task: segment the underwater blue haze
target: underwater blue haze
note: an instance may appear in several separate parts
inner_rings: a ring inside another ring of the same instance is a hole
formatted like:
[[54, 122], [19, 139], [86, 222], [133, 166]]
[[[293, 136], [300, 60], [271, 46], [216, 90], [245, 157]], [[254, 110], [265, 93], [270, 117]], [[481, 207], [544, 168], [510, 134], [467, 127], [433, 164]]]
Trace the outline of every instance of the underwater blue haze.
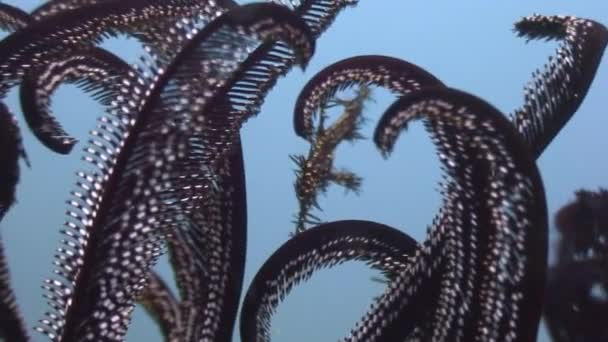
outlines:
[[[285, 241], [294, 227], [292, 220], [298, 205], [293, 188], [295, 166], [288, 155], [308, 152], [309, 143], [293, 134], [292, 119], [295, 100], [304, 83], [324, 66], [350, 56], [365, 54], [390, 55], [418, 64], [451, 86], [476, 94], [508, 114], [523, 102], [523, 87], [535, 69], [541, 68], [556, 47], [556, 42], [535, 41], [527, 43], [512, 32], [514, 22], [529, 14], [568, 14], [592, 19], [608, 25], [608, 0], [573, 1], [561, 0], [490, 2], [481, 0], [432, 2], [415, 0], [360, 0], [357, 7], [345, 10], [317, 43], [317, 51], [305, 73], [296, 68], [280, 80], [267, 98], [259, 116], [247, 122], [242, 130], [248, 193], [248, 240], [244, 290], [266, 258]], [[314, 213], [325, 221], [350, 218], [373, 220], [397, 227], [421, 240], [440, 202], [437, 191], [440, 172], [433, 148], [421, 125], [417, 124], [401, 137], [393, 155], [385, 161], [369, 139], [340, 145], [335, 163], [337, 167], [347, 167], [364, 178], [360, 196], [332, 186], [320, 200], [323, 211]], [[83, 166], [80, 143], [69, 157], [53, 154], [36, 141], [28, 130], [23, 130], [25, 145], [32, 165], [30, 170], [23, 165], [17, 204], [1, 224], [13, 282], [19, 304], [29, 325], [33, 327], [46, 309], [40, 285], [51, 273], [51, 261], [59, 240], [69, 191], [74, 183], [74, 172]], [[330, 270], [319, 271], [311, 280], [293, 290], [272, 321], [273, 341], [335, 341], [346, 334], [368, 307], [373, 297], [381, 293], [384, 285], [369, 280], [375, 273], [361, 263], [349, 263]], [[574, 191], [581, 188], [594, 190], [601, 186], [608, 187], [607, 126], [608, 63], [604, 57], [588, 95], [579, 110], [538, 161], [547, 193], [551, 231], [555, 210], [574, 198]], [[73, 86], [62, 86], [53, 100], [52, 107], [65, 129], [83, 141], [103, 108]], [[160, 341], [161, 337], [154, 322], [137, 307], [127, 341]], [[393, 95], [373, 89], [373, 99], [364, 112], [368, 122], [362, 133], [368, 138], [384, 108], [393, 102]], [[127, 60], [135, 62], [141, 51], [133, 41], [116, 39], [103, 44]], [[42, 0], [9, 0], [5, 2], [28, 11], [41, 4]], [[14, 90], [7, 102], [24, 126]], [[166, 278], [172, 277], [168, 263], [162, 258], [156, 268]], [[544, 327], [539, 334], [539, 341], [549, 341]], [[32, 333], [36, 341], [47, 340], [42, 334]], [[240, 341], [237, 332], [233, 340]]]

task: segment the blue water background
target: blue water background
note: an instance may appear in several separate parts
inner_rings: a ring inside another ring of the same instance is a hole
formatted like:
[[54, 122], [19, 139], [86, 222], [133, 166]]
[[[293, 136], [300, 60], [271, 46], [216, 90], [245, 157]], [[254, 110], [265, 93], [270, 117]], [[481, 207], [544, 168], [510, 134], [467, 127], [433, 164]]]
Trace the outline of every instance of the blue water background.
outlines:
[[[297, 203], [293, 192], [294, 166], [287, 155], [307, 152], [308, 144], [293, 133], [292, 116], [294, 101], [305, 82], [324, 66], [350, 56], [364, 54], [384, 54], [404, 59], [422, 66], [449, 85], [477, 94], [508, 114], [523, 102], [523, 86], [531, 77], [532, 71], [542, 66], [558, 45], [553, 42], [535, 41], [527, 44], [512, 32], [513, 23], [523, 16], [533, 14], [567, 14], [591, 18], [608, 25], [608, 1], [569, 1], [561, 0], [492, 2], [479, 0], [440, 2], [401, 0], [361, 0], [357, 8], [345, 10], [318, 42], [317, 52], [305, 73], [296, 69], [280, 81], [267, 98], [260, 115], [246, 123], [242, 131], [246, 163], [249, 222], [245, 289], [264, 260], [285, 241], [293, 226], [291, 222]], [[362, 195], [345, 194], [343, 189], [334, 187], [319, 201], [325, 211], [318, 215], [325, 221], [350, 218], [374, 220], [400, 228], [421, 240], [437, 208], [439, 197], [436, 191], [439, 172], [434, 150], [419, 123], [400, 138], [394, 154], [389, 160], [382, 159], [369, 140], [339, 147], [336, 167], [347, 167], [364, 178]], [[58, 156], [45, 149], [24, 128], [25, 144], [32, 163], [32, 169], [23, 168], [22, 179], [18, 189], [18, 204], [1, 224], [18, 301], [29, 324], [33, 326], [47, 308], [40, 287], [44, 279], [51, 276], [51, 264], [65, 217], [66, 200], [75, 180], [73, 173], [85, 165], [80, 161], [82, 142], [71, 156]], [[335, 341], [346, 334], [368, 307], [372, 297], [380, 293], [384, 287], [368, 279], [375, 274], [362, 265], [353, 263], [317, 273], [307, 284], [296, 288], [279, 309], [273, 321], [274, 341]], [[579, 111], [538, 161], [545, 184], [553, 229], [553, 212], [573, 198], [573, 191], [580, 188], [595, 189], [608, 186], [607, 138], [605, 134], [608, 123], [606, 96], [608, 92], [608, 64], [604, 58], [591, 89]], [[83, 141], [103, 108], [73, 86], [63, 86], [53, 100], [53, 110], [68, 131]], [[138, 307], [127, 341], [162, 341], [154, 324]], [[369, 137], [379, 116], [393, 98], [385, 92], [376, 91], [366, 113], [369, 122], [363, 133]], [[104, 45], [132, 62], [140, 52], [132, 41], [114, 40]], [[30, 11], [42, 2], [37, 0], [10, 0], [6, 2]], [[8, 103], [24, 126], [13, 91]], [[172, 276], [165, 260], [156, 267], [166, 278]], [[546, 333], [541, 331], [538, 341], [549, 341]], [[41, 335], [33, 333], [35, 341], [45, 341]]]

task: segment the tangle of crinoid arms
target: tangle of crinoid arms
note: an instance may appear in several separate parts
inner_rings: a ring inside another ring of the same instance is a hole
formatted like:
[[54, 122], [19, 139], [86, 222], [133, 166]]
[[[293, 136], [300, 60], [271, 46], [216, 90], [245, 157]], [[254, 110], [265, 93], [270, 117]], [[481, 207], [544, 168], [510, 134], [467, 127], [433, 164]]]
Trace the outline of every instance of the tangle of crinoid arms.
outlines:
[[305, 225], [317, 223], [318, 219], [310, 213], [313, 206], [320, 209], [318, 202], [318, 195], [326, 192], [330, 182], [337, 184], [357, 193], [362, 179], [350, 171], [334, 169], [333, 164], [336, 149], [342, 141], [353, 141], [361, 138], [359, 128], [364, 120], [362, 115], [365, 102], [370, 99], [370, 89], [364, 85], [357, 92], [354, 98], [350, 100], [334, 100], [335, 104], [343, 106], [344, 110], [334, 123], [328, 127], [324, 127], [324, 114], [312, 141], [307, 158], [301, 155], [291, 156], [297, 167], [295, 172], [296, 178], [294, 186], [299, 205], [299, 209], [295, 221], [296, 225], [295, 234], [305, 231]]
[[[0, 25], [12, 31], [20, 28], [23, 32], [16, 34], [18, 44], [8, 44], [5, 56], [9, 55], [13, 66], [10, 72], [4, 74], [3, 89], [7, 89], [20, 78], [25, 78], [21, 96], [25, 117], [36, 137], [51, 150], [64, 154], [69, 153], [76, 140], [67, 134], [51, 114], [49, 108], [51, 94], [61, 82], [73, 82], [89, 91], [93, 91], [102, 102], [114, 96], [110, 90], [115, 83], [112, 77], [118, 72], [125, 72], [126, 63], [100, 48], [93, 46], [105, 37], [115, 35], [120, 32], [137, 38], [148, 48], [153, 49], [157, 56], [165, 61], [170, 60], [187, 40], [182, 38], [184, 23], [193, 20], [201, 25], [235, 5], [231, 0], [213, 1], [168, 1], [159, 5], [147, 0], [136, 0], [123, 5], [114, 0], [91, 0], [85, 1], [63, 0], [53, 0], [42, 5], [29, 14], [8, 5], [0, 4]], [[33, 54], [27, 53], [28, 48]]]
[[[363, 55], [345, 59], [332, 64], [319, 72], [304, 86], [296, 102], [294, 113], [294, 127], [296, 134], [310, 141], [311, 147], [308, 157], [300, 156], [291, 156], [297, 166], [296, 194], [299, 202], [299, 212], [296, 216], [296, 233], [305, 229], [305, 224], [318, 223], [319, 219], [309, 212], [313, 206], [318, 208], [317, 195], [324, 192], [329, 180], [356, 190], [361, 180], [350, 172], [332, 172], [333, 149], [339, 132], [348, 133], [344, 129], [347, 120], [338, 120], [334, 125], [336, 129], [324, 129], [323, 125], [324, 117], [322, 113], [318, 131], [313, 132], [313, 118], [320, 108], [325, 108], [338, 91], [355, 86], [366, 88], [373, 86], [385, 87], [397, 95], [401, 96], [424, 87], [444, 85], [437, 78], [418, 66], [396, 58], [378, 55]], [[359, 136], [355, 129], [351, 134], [344, 135], [343, 141]], [[346, 110], [342, 117], [351, 120]], [[326, 136], [332, 138], [328, 146]]]
[[[233, 322], [239, 300], [244, 264], [246, 229], [246, 209], [244, 195], [244, 173], [242, 169], [242, 161], [238, 162], [240, 151], [240, 144], [236, 144], [232, 162], [227, 160], [230, 166], [226, 168], [222, 167], [217, 171], [220, 175], [234, 191], [227, 189], [216, 192], [224, 196], [218, 200], [222, 204], [216, 211], [215, 217], [221, 216], [219, 224], [212, 225], [214, 232], [206, 232], [218, 238], [221, 243], [205, 244], [201, 246], [201, 238], [192, 240], [189, 236], [183, 237], [188, 241], [200, 241], [197, 243], [172, 247], [174, 238], [169, 238], [171, 262], [177, 275], [177, 282], [183, 298], [190, 298], [202, 289], [213, 285], [201, 278], [202, 274], [192, 262], [198, 250], [209, 250], [212, 255], [221, 255], [228, 250], [232, 256], [219, 262], [230, 278], [228, 282], [233, 288], [220, 295], [224, 301], [218, 303], [222, 313], [220, 334], [216, 337], [218, 341], [222, 340], [229, 341], [229, 335], [225, 333], [230, 325], [225, 322]], [[232, 127], [237, 127], [245, 120], [257, 112], [263, 99], [278, 77], [286, 72], [295, 59], [287, 51], [283, 43], [265, 43], [256, 49], [241, 65], [239, 71], [235, 72], [232, 79], [216, 97], [219, 107], [215, 104], [213, 111], [220, 119], [222, 115], [235, 118]], [[302, 1], [295, 9], [311, 28], [312, 33], [317, 36], [329, 25], [335, 16], [348, 2]], [[196, 324], [184, 324], [183, 330], [171, 336], [179, 336], [178, 341], [188, 338], [194, 338], [198, 328]], [[198, 306], [189, 299], [180, 303], [185, 313], [181, 319], [186, 322], [188, 316], [193, 317], [191, 308]], [[202, 263], [203, 269], [210, 269]], [[224, 189], [220, 181], [219, 189]], [[224, 249], [215, 251], [219, 246]], [[205, 292], [196, 296], [201, 297]]]
[[[471, 95], [449, 88], [428, 88], [402, 98], [387, 110], [378, 134], [381, 149], [388, 152], [392, 149], [396, 135], [412, 120], [422, 117], [437, 147], [440, 160], [448, 178], [443, 187], [444, 204], [424, 243], [412, 258], [410, 264], [389, 287], [345, 341], [433, 340], [442, 341], [535, 341], [540, 316], [544, 279], [547, 245], [547, 222], [544, 192], [538, 171], [528, 150], [504, 115], [483, 101]], [[438, 287], [437, 294], [429, 290]]]
[[[276, 5], [257, 4], [239, 7], [222, 16], [198, 32], [167, 68], [156, 67], [152, 59], [147, 68], [148, 79], [140, 79], [135, 76], [123, 80], [124, 93], [131, 96], [116, 99], [112, 110], [99, 121], [101, 134], [91, 137], [106, 150], [101, 150], [94, 144], [90, 145], [92, 152], [85, 157], [96, 167], [97, 172], [81, 173], [80, 187], [85, 191], [73, 193], [67, 232], [70, 249], [63, 254], [58, 271], [65, 281], [49, 280], [46, 286], [52, 296], [50, 320], [43, 320], [41, 329], [55, 341], [106, 340], [121, 340], [126, 330], [133, 299], [144, 286], [147, 272], [158, 256], [167, 227], [185, 229], [204, 222], [189, 214], [213, 187], [213, 181], [206, 172], [206, 155], [189, 139], [200, 131], [200, 120], [196, 117], [204, 112], [214, 92], [210, 90], [226, 81], [240, 63], [248, 46], [242, 43], [280, 39], [291, 45], [301, 61], [306, 62], [314, 42], [306, 41], [304, 52], [298, 44], [307, 39], [307, 31], [300, 29], [306, 26], [289, 11]], [[187, 91], [182, 80], [198, 83]], [[182, 103], [181, 111], [175, 106]], [[184, 122], [193, 123], [186, 128]], [[205, 328], [204, 333], [214, 333]], [[219, 53], [225, 58], [217, 59]], [[226, 43], [232, 47], [226, 50]]]
[[[179, 290], [178, 300], [158, 274], [152, 272], [148, 284], [137, 300], [157, 323], [166, 342], [198, 341], [210, 334], [214, 335], [215, 341], [231, 341], [243, 282], [246, 247], [246, 204], [245, 177], [241, 145], [239, 141], [235, 149], [219, 169], [218, 191], [212, 192], [204, 204], [197, 209], [196, 215], [203, 215], [198, 220], [204, 224], [193, 222], [188, 232], [176, 226], [174, 231], [166, 236], [170, 263], [176, 277], [176, 284]], [[168, 221], [164, 223], [171, 226], [174, 222]], [[200, 310], [201, 307], [210, 307], [206, 310]]]
[[294, 112], [294, 129], [297, 135], [310, 140], [313, 135], [313, 124], [314, 118], [320, 108], [324, 108], [331, 98], [339, 91], [355, 86], [376, 86], [385, 88], [397, 96], [401, 96], [428, 86], [440, 86], [444, 84], [433, 75], [419, 66], [394, 57], [379, 55], [362, 55], [341, 60], [326, 67], [315, 75], [303, 88], [296, 102]]

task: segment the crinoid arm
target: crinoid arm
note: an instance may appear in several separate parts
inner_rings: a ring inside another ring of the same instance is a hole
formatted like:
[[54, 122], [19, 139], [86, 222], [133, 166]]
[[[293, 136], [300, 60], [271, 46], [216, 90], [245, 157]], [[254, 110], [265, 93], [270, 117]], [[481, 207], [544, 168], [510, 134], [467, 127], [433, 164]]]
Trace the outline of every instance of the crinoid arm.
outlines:
[[[172, 8], [158, 7], [152, 10], [159, 10], [161, 14], [166, 14], [166, 16], [158, 17], [148, 21], [144, 20], [125, 27], [121, 27], [120, 32], [138, 40], [147, 48], [153, 51], [155, 55], [167, 62], [179, 51], [185, 41], [182, 36], [185, 32], [182, 29], [188, 26], [185, 22], [196, 22], [201, 27], [227, 10], [238, 6], [234, 0], [205, 1], [172, 1]], [[50, 17], [74, 10], [82, 10], [87, 7], [99, 11], [98, 6], [104, 7], [104, 4], [113, 0], [49, 0], [32, 11], [31, 16], [36, 21], [42, 21]], [[157, 2], [156, 5], [164, 5]]]
[[154, 272], [150, 272], [146, 286], [137, 299], [138, 303], [142, 305], [146, 311], [153, 319], [157, 324], [165, 340], [169, 342], [169, 337], [181, 329], [182, 321], [180, 315], [179, 303], [169, 287], [164, 281], [158, 273]]
[[608, 30], [601, 24], [591, 20], [567, 16], [552, 16], [535, 15], [524, 18], [515, 24], [515, 30], [518, 35], [529, 39], [558, 39], [560, 43], [555, 55], [551, 57], [544, 70], [535, 72], [532, 79], [526, 86], [524, 90], [524, 104], [512, 114], [512, 119], [515, 125], [533, 151], [533, 155], [538, 158], [578, 109], [583, 101], [591, 85], [608, 41]]
[[[215, 52], [222, 56], [226, 54], [225, 58], [237, 58], [239, 62], [232, 65], [226, 65], [214, 72], [225, 74], [225, 81], [214, 85], [217, 89], [207, 100], [206, 110], [200, 111], [195, 127], [199, 127], [202, 131], [203, 142], [208, 146], [204, 157], [209, 159], [210, 164], [215, 163], [230, 150], [237, 132], [245, 121], [258, 111], [253, 103], [261, 102], [266, 93], [261, 90], [253, 96], [248, 96], [247, 91], [242, 92], [241, 84], [262, 79], [266, 72], [259, 70], [258, 65], [267, 63], [274, 58], [257, 49], [249, 55], [247, 50], [259, 45], [259, 39], [263, 42], [261, 46], [279, 41], [283, 44], [282, 55], [293, 60], [304, 69], [314, 52], [315, 44], [313, 36], [304, 22], [292, 12], [285, 7], [269, 4], [260, 3], [244, 5], [231, 11], [225, 16], [227, 31], [215, 34], [236, 46], [227, 48], [224, 46]], [[258, 40], [235, 38], [234, 28], [232, 24], [241, 21], [245, 23], [250, 22]], [[188, 54], [195, 45], [189, 44], [182, 53]], [[269, 30], [268, 25], [281, 28], [280, 30]], [[255, 19], [266, 17], [267, 23]], [[226, 67], [231, 73], [225, 73]], [[206, 27], [213, 25], [216, 20]], [[228, 41], [229, 35], [233, 39]]]
[[257, 273], [246, 294], [241, 312], [241, 340], [250, 342], [270, 340], [270, 320], [276, 308], [289, 293], [293, 287], [307, 280], [315, 271], [349, 261], [363, 261], [373, 268], [381, 271], [391, 278], [408, 264], [408, 257], [418, 248], [415, 240], [398, 230], [378, 223], [367, 221], [347, 220], [349, 221], [336, 221], [311, 228], [295, 236], [284, 244], [269, 257]]
[[25, 322], [23, 319], [18, 306], [16, 302], [16, 298], [11, 286], [7, 259], [4, 252], [4, 248], [1, 238], [0, 241], [0, 338], [5, 341], [24, 342], [30, 341]]
[[231, 341], [242, 289], [245, 262], [247, 225], [245, 177], [241, 145], [239, 140], [234, 150], [216, 171], [218, 179], [215, 191], [209, 192], [204, 201], [192, 203], [187, 213], [189, 228], [179, 227], [179, 221], [166, 222], [175, 226], [166, 238], [168, 245], [170, 263], [176, 276], [176, 283], [180, 292], [180, 318], [183, 323], [179, 330], [172, 333], [173, 340], [180, 341], [199, 340], [212, 337], [217, 341]]
[[572, 262], [567, 260], [561, 261], [549, 269], [547, 289], [543, 311], [549, 334], [555, 342], [584, 341], [603, 341], [608, 339], [608, 332], [605, 328], [604, 319], [608, 313], [608, 300], [603, 296], [597, 296], [594, 290], [608, 291], [608, 277], [606, 269], [606, 260], [596, 259]]
[[[408, 339], [445, 341], [458, 340], [535, 341], [542, 303], [547, 255], [547, 211], [541, 179], [529, 150], [504, 115], [483, 100], [458, 90], [443, 87], [424, 89], [401, 98], [387, 110], [377, 130], [380, 149], [388, 153], [392, 149], [396, 136], [411, 120], [422, 119], [437, 148], [440, 162], [447, 178], [442, 191], [444, 204], [426, 239], [410, 261], [410, 266], [399, 275], [344, 341], [399, 341]], [[430, 296], [428, 288], [437, 288], [437, 293]]]
[[[200, 117], [217, 89], [230, 80], [245, 56], [241, 52], [249, 48], [248, 44], [257, 44], [280, 39], [293, 46], [298, 55], [302, 44], [308, 53], [314, 44], [301, 29], [306, 26], [291, 12], [280, 6], [268, 4], [252, 4], [236, 8], [219, 17], [194, 36], [169, 66], [157, 66], [152, 59], [146, 67], [149, 77], [144, 79], [130, 73], [121, 83], [121, 92], [131, 96], [116, 98], [108, 114], [102, 117], [85, 159], [93, 164], [94, 171], [80, 173], [78, 187], [71, 199], [66, 233], [68, 237], [57, 271], [62, 280], [48, 280], [45, 286], [49, 294], [51, 310], [39, 329], [56, 341], [80, 341], [89, 339], [122, 340], [129, 322], [134, 300], [144, 287], [147, 273], [161, 252], [165, 236], [180, 229], [186, 234], [196, 235], [202, 225], [206, 224], [205, 216], [197, 209], [218, 190], [217, 181], [220, 174], [220, 164], [228, 155], [214, 155], [209, 159], [207, 140], [202, 143], [200, 131], [205, 127]], [[218, 330], [197, 326], [203, 339], [216, 340]], [[221, 318], [221, 313], [201, 317], [202, 321]], [[204, 302], [211, 308], [223, 309], [214, 302]], [[204, 138], [211, 140], [218, 135], [217, 131]], [[223, 135], [227, 128], [216, 126]], [[229, 136], [234, 147], [236, 135]], [[306, 62], [309, 55], [305, 54], [301, 60]], [[100, 151], [97, 144], [107, 148]], [[208, 262], [203, 257], [199, 262]]]
[[7, 32], [12, 32], [22, 28], [28, 25], [31, 21], [30, 15], [26, 12], [18, 8], [4, 3], [0, 3], [0, 29]]
[[418, 66], [403, 60], [391, 57], [378, 55], [362, 55], [339, 61], [325, 68], [315, 75], [304, 87], [298, 97], [294, 110], [294, 128], [297, 135], [309, 140], [313, 132], [313, 120], [318, 110], [325, 107], [335, 96], [338, 91], [354, 86], [377, 86], [386, 88], [399, 96], [426, 86], [438, 86], [443, 84], [436, 77]]
[[[228, 87], [224, 87], [218, 98], [222, 101], [229, 97], [232, 108], [228, 115], [238, 118], [238, 122], [243, 122], [258, 113], [265, 97], [269, 91], [276, 83], [279, 77], [285, 74], [296, 63], [300, 63], [303, 56], [312, 54], [315, 49], [307, 51], [300, 49], [300, 54], [294, 54], [292, 48], [281, 41], [263, 43], [257, 47], [241, 65], [240, 69], [234, 76], [234, 82]], [[349, 6], [355, 5], [358, 1], [354, 0], [329, 1], [323, 0], [276, 0], [274, 1], [293, 8], [294, 13], [304, 21], [310, 33], [310, 38], [315, 39], [320, 36], [333, 21], [340, 11]], [[307, 64], [301, 64], [304, 68]]]
[[59, 86], [65, 83], [74, 83], [84, 91], [92, 93], [94, 99], [106, 106], [110, 105], [112, 99], [117, 98], [121, 78], [133, 71], [129, 65], [117, 56], [103, 49], [93, 48], [83, 53], [71, 55], [62, 60], [45, 65], [45, 69], [38, 72], [28, 72], [24, 78], [20, 90], [20, 98], [23, 113], [27, 123], [34, 134], [45, 146], [57, 153], [66, 154], [70, 152], [77, 140], [66, 133], [57, 121], [51, 111], [51, 99], [54, 92]]
[[[15, 119], [4, 104], [0, 102], [0, 223], [5, 215], [15, 202], [16, 190], [20, 175], [19, 170], [19, 158], [25, 158], [25, 153], [23, 149], [20, 133]], [[15, 296], [11, 286], [8, 265], [4, 252], [4, 248], [0, 238], [0, 337], [8, 341], [24, 342], [30, 340], [22, 317], [15, 300]]]
[[23, 146], [21, 135], [16, 120], [5, 104], [0, 103], [0, 222], [9, 209], [15, 202], [16, 187], [19, 180], [19, 159], [22, 158], [29, 166], [29, 162]]

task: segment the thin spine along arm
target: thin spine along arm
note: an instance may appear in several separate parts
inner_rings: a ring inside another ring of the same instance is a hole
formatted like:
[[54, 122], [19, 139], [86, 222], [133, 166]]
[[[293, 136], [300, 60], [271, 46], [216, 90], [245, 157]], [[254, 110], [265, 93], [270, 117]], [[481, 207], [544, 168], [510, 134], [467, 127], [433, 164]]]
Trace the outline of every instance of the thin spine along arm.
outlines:
[[168, 338], [173, 334], [175, 330], [180, 330], [182, 322], [180, 315], [178, 299], [174, 295], [171, 289], [157, 273], [152, 271], [149, 275], [147, 285], [137, 299], [137, 300], [151, 317], [156, 322], [165, 341], [172, 341]]

